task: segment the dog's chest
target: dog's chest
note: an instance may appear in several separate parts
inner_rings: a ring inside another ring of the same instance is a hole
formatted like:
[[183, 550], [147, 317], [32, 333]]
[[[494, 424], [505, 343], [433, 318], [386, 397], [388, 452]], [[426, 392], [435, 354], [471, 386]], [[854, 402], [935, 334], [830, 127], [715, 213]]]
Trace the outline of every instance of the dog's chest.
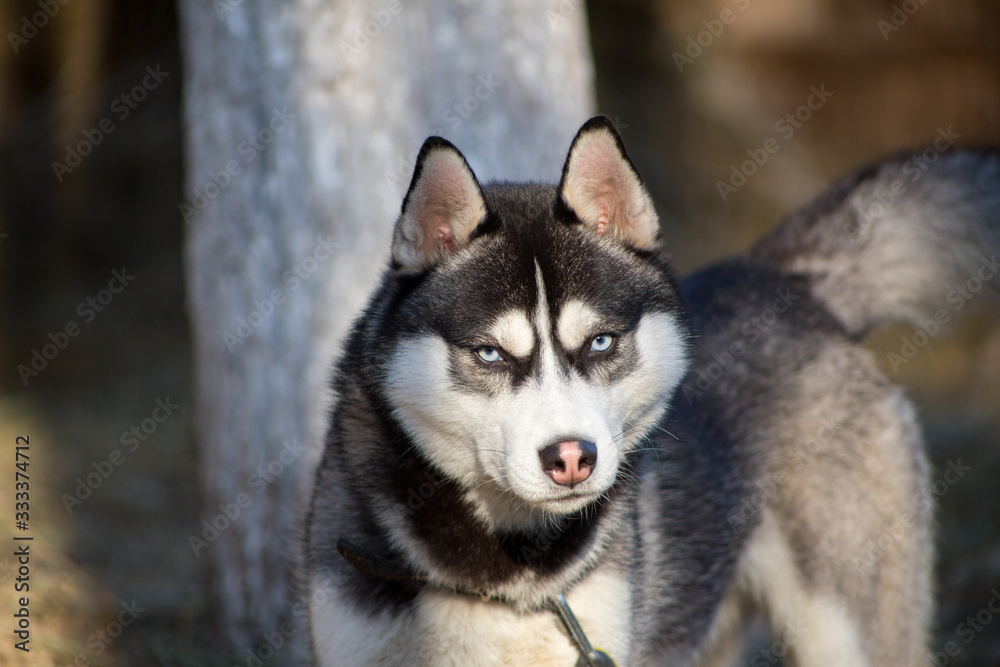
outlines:
[[[417, 597], [412, 608], [404, 613], [359, 614], [355, 607], [334, 592], [333, 599], [313, 610], [313, 647], [325, 664], [390, 667], [439, 667], [452, 665], [466, 667], [509, 667], [515, 665], [531, 665], [535, 667], [574, 667], [579, 656], [553, 610], [521, 615], [506, 604], [481, 600], [472, 596], [427, 590]], [[567, 595], [569, 604], [592, 645], [609, 653], [620, 667], [627, 665], [630, 646], [630, 594], [627, 579], [619, 573], [598, 569], [579, 582]]]
[[[473, 665], [485, 667], [504, 665], [532, 665], [540, 667], [572, 667], [580, 657], [555, 613], [550, 611], [521, 615], [503, 603], [483, 601], [472, 597], [430, 591], [418, 598], [414, 628], [420, 637], [422, 665]], [[622, 665], [626, 665], [630, 642], [628, 634], [630, 601], [628, 582], [619, 575], [599, 571], [591, 574], [566, 595], [572, 609], [592, 645], [609, 653]]]

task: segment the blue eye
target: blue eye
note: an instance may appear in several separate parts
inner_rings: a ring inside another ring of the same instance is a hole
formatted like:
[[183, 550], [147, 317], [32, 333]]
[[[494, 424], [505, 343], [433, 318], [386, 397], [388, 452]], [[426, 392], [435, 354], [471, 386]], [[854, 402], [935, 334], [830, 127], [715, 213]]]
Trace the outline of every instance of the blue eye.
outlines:
[[482, 346], [475, 351], [482, 361], [489, 363], [494, 363], [502, 360], [502, 357], [499, 351], [495, 348], [491, 346]]
[[609, 350], [613, 345], [615, 338], [612, 334], [600, 334], [593, 339], [591, 343], [590, 350], [594, 352], [603, 352]]

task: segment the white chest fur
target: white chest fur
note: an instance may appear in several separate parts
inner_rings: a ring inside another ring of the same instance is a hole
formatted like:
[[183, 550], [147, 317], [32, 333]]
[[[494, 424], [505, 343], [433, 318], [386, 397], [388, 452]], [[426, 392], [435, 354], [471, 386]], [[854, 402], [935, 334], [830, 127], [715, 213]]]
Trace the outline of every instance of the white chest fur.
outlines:
[[[480, 600], [470, 596], [427, 590], [418, 597], [413, 612], [393, 617], [388, 614], [374, 617], [358, 615], [347, 605], [334, 599], [313, 613], [313, 639], [321, 665], [342, 667], [359, 666], [400, 667], [423, 666], [503, 667], [517, 665], [541, 667], [572, 667], [579, 656], [554, 612], [547, 611], [531, 614], [519, 614], [505, 604]], [[592, 645], [609, 653], [620, 667], [627, 665], [630, 638], [627, 630], [629, 626], [630, 595], [627, 581], [617, 573], [598, 570], [577, 584], [567, 595], [571, 607]]]

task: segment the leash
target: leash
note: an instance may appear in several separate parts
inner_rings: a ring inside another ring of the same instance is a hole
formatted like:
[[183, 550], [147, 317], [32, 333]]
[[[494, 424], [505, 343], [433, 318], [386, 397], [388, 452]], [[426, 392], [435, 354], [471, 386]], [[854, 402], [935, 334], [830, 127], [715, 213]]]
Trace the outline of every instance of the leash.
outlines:
[[601, 650], [592, 648], [587, 638], [574, 615], [563, 593], [559, 593], [551, 602], [556, 613], [566, 629], [572, 642], [580, 654], [576, 667], [615, 667], [615, 663], [608, 654]]
[[[426, 576], [414, 574], [402, 560], [395, 561], [380, 557], [346, 540], [339, 539], [336, 546], [339, 553], [348, 563], [364, 574], [379, 579], [400, 583], [428, 583]], [[563, 593], [559, 593], [547, 603], [549, 607], [557, 616], [568, 633], [570, 640], [580, 655], [574, 667], [615, 667], [615, 663], [606, 652], [592, 647], [571, 609]], [[453, 592], [473, 596], [486, 600], [492, 597], [477, 593], [455, 589], [445, 589]]]

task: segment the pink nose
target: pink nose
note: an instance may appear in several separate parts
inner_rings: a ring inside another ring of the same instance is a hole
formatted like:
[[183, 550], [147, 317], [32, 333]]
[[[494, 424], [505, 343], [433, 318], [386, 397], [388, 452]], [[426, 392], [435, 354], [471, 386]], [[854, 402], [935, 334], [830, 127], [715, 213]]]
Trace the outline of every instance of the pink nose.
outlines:
[[557, 484], [572, 487], [588, 478], [596, 465], [597, 449], [594, 443], [581, 440], [569, 440], [552, 444], [542, 449], [539, 453], [543, 469]]

